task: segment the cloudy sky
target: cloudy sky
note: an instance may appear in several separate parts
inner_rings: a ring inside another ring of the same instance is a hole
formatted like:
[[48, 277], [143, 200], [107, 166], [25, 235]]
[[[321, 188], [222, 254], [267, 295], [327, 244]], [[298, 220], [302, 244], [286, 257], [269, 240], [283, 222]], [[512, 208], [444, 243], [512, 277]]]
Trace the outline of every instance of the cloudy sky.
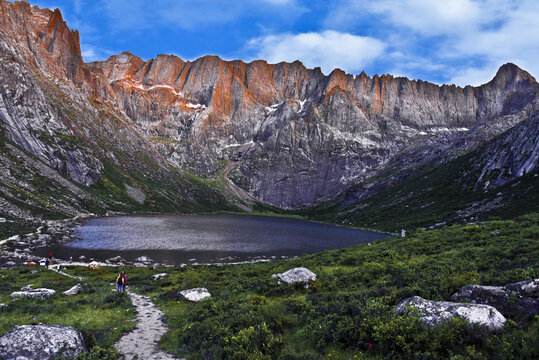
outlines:
[[487, 82], [493, 77], [499, 66], [507, 62], [515, 63], [535, 76], [539, 76], [539, 1], [534, 0], [318, 0], [29, 0], [33, 6], [60, 8], [69, 26], [80, 31], [83, 56], [86, 61], [100, 60], [127, 50], [147, 60], [161, 53], [174, 54], [186, 60], [192, 60], [204, 55], [212, 54], [228, 60], [239, 59], [245, 60], [264, 59], [271, 63], [300, 60], [309, 68], [319, 66], [327, 74], [337, 67], [355, 75], [363, 71], [370, 75], [387, 73], [439, 83], [454, 83], [458, 85], [476, 85]]

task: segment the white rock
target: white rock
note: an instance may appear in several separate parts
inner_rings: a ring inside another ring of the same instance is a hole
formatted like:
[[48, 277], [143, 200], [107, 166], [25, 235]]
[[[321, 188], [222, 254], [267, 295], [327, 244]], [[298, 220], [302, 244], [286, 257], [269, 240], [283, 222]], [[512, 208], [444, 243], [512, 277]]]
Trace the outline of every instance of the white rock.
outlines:
[[0, 357], [7, 360], [11, 359], [22, 360], [38, 359], [43, 360], [51, 360], [61, 355], [65, 358], [72, 359], [80, 352], [86, 351], [84, 343], [81, 334], [71, 327], [64, 327], [56, 325], [26, 325], [22, 326], [17, 326], [16, 329], [5, 335], [0, 338]]
[[489, 305], [465, 303], [459, 303], [439, 301], [432, 301], [424, 299], [418, 296], [415, 296], [404, 300], [396, 306], [397, 313], [403, 313], [410, 307], [418, 309], [421, 321], [428, 326], [433, 326], [438, 324], [444, 320], [454, 317], [459, 316], [466, 318], [472, 324], [482, 325], [492, 330], [498, 330], [503, 328], [506, 321], [505, 317], [495, 308]]
[[141, 256], [135, 259], [135, 261], [146, 263], [144, 262], [150, 262], [154, 261], [150, 258], [146, 256]]
[[208, 297], [212, 296], [206, 288], [194, 288], [192, 289], [191, 289], [180, 291], [180, 294], [186, 299], [190, 301], [197, 302], [202, 300]]
[[77, 294], [81, 292], [82, 291], [82, 287], [79, 282], [79, 284], [75, 285], [75, 286], [68, 290], [63, 292], [64, 295], [67, 296], [72, 296]]
[[278, 283], [281, 284], [281, 281], [290, 284], [298, 282], [306, 282], [306, 288], [308, 288], [308, 283], [310, 280], [315, 281], [316, 279], [316, 274], [306, 268], [302, 267], [298, 267], [289, 270], [283, 273], [278, 274], [274, 274], [270, 277], [278, 279]]
[[168, 274], [166, 273], [162, 273], [158, 274], [152, 275], [153, 280], [159, 280], [164, 278], [168, 276]]
[[22, 297], [36, 298], [43, 299], [47, 298], [54, 295], [56, 293], [55, 290], [43, 288], [39, 288], [37, 289], [33, 289], [24, 291], [14, 292], [10, 294], [10, 298], [11, 297], [15, 299]]

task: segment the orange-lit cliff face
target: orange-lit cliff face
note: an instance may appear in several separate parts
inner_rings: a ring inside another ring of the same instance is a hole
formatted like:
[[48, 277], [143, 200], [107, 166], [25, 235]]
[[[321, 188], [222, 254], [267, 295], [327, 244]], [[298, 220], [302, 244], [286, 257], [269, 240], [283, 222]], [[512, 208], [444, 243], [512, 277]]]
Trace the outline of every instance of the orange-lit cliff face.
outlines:
[[337, 69], [325, 76], [319, 68], [307, 69], [301, 62], [270, 64], [262, 60], [246, 63], [242, 61], [225, 61], [215, 56], [206, 56], [189, 62], [172, 55], [160, 55], [146, 62], [128, 51], [105, 60], [88, 64], [82, 62], [78, 32], [68, 29], [59, 11], [42, 10], [22, 2], [11, 3], [0, 0], [2, 46], [6, 55], [74, 89], [73, 96], [90, 100], [96, 111], [114, 114], [114, 120], [127, 123], [142, 134], [143, 139], [174, 165], [208, 177], [220, 175], [226, 163], [226, 175], [239, 187], [261, 200], [278, 206], [292, 208], [310, 205], [331, 198], [353, 184], [372, 176], [406, 150], [413, 157], [405, 159], [407, 164], [443, 156], [451, 147], [473, 148], [521, 121], [537, 106], [537, 83], [531, 75], [511, 64], [503, 66], [491, 82], [480, 87], [439, 86], [431, 83], [386, 75], [370, 77], [364, 73], [354, 76]]

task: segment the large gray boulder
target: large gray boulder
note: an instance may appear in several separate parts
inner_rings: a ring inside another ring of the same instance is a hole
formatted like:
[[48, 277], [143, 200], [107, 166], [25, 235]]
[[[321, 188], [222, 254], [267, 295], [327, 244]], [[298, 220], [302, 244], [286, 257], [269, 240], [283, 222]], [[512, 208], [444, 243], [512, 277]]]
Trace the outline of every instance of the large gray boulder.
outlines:
[[522, 314], [531, 316], [535, 315], [539, 315], [539, 279], [535, 279], [514, 283], [508, 284], [504, 286], [492, 286], [470, 285], [465, 286], [451, 297], [455, 300], [461, 301], [465, 300], [474, 303], [487, 304], [493, 306], [503, 314], [510, 315]]
[[30, 360], [34, 359], [47, 360], [51, 360], [58, 356], [62, 355], [68, 359], [72, 359], [80, 353], [86, 350], [81, 334], [71, 327], [64, 327], [56, 325], [26, 325], [22, 326], [17, 326], [16, 329], [0, 337], [0, 358], [7, 360]]
[[43, 288], [39, 288], [37, 289], [31, 289], [23, 291], [14, 292], [10, 294], [10, 298], [11, 297], [15, 299], [23, 297], [35, 298], [44, 299], [54, 295], [56, 293], [55, 290]]
[[403, 313], [407, 311], [411, 308], [416, 308], [419, 312], [420, 319], [426, 326], [433, 326], [437, 325], [443, 321], [458, 316], [466, 318], [470, 323], [485, 326], [491, 330], [498, 330], [503, 328], [506, 321], [505, 317], [496, 309], [492, 306], [480, 304], [461, 303], [457, 303], [441, 301], [432, 301], [424, 299], [418, 296], [415, 296], [404, 300], [396, 306], [397, 313]]
[[66, 296], [72, 296], [77, 294], [81, 292], [82, 292], [82, 287], [79, 282], [79, 284], [76, 285], [68, 290], [67, 290], [62, 293]]
[[192, 289], [184, 290], [180, 291], [180, 294], [186, 299], [190, 301], [197, 302], [202, 300], [208, 297], [212, 296], [206, 288], [194, 288]]
[[280, 285], [283, 282], [287, 284], [290, 284], [298, 282], [306, 282], [306, 289], [310, 280], [315, 281], [316, 279], [316, 274], [306, 268], [302, 267], [298, 267], [289, 270], [283, 273], [274, 274], [270, 277], [277, 278]]

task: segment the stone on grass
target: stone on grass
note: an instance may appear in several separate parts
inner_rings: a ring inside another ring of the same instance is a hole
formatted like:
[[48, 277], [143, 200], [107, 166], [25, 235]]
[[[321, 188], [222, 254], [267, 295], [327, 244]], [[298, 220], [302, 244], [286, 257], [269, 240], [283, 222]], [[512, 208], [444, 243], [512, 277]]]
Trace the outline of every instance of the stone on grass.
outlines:
[[62, 293], [66, 296], [72, 296], [77, 294], [81, 292], [82, 291], [82, 287], [79, 282], [79, 284], [76, 285], [68, 290], [67, 290]]
[[308, 284], [310, 280], [315, 281], [316, 279], [316, 274], [306, 268], [302, 267], [298, 267], [289, 270], [283, 273], [274, 274], [270, 277], [277, 278], [280, 285], [283, 281], [287, 284], [292, 284], [298, 282], [306, 282], [306, 288], [308, 288]]
[[34, 298], [44, 299], [54, 295], [56, 293], [55, 290], [43, 288], [36, 288], [38, 289], [33, 289], [11, 293], [10, 296], [11, 297], [15, 299], [23, 297]]
[[491, 330], [498, 330], [503, 328], [506, 321], [505, 317], [496, 309], [492, 306], [481, 304], [459, 303], [440, 301], [432, 301], [424, 299], [418, 296], [415, 296], [404, 300], [396, 306], [397, 313], [404, 313], [410, 308], [416, 308], [419, 312], [420, 319], [426, 326], [434, 326], [439, 324], [443, 321], [459, 316], [467, 319], [470, 323], [485, 326]]
[[67, 359], [73, 359], [81, 352], [86, 351], [83, 339], [80, 333], [71, 327], [64, 327], [56, 325], [26, 325], [22, 326], [17, 326], [16, 329], [5, 335], [0, 338], [0, 358], [7, 360], [13, 359], [20, 360], [34, 359], [47, 360], [51, 360], [61, 356]]
[[539, 279], [535, 279], [509, 284], [502, 286], [492, 286], [470, 285], [465, 286], [452, 296], [453, 299], [460, 301], [465, 300], [474, 303], [487, 304], [493, 306], [499, 311], [504, 314], [511, 315], [522, 314], [531, 316], [535, 315], [539, 315]]
[[107, 259], [106, 262], [112, 263], [125, 262], [125, 258], [124, 260], [121, 256], [118, 255], [118, 256]]
[[141, 256], [137, 258], [136, 257], [135, 261], [145, 263], [149, 263], [153, 261], [152, 259], [146, 256]]
[[153, 280], [156, 281], [164, 278], [168, 276], [168, 274], [166, 273], [162, 273], [158, 274], [152, 275]]
[[212, 296], [206, 288], [194, 288], [192, 289], [184, 290], [180, 291], [180, 294], [186, 299], [190, 301], [197, 302], [202, 300], [208, 297]]

